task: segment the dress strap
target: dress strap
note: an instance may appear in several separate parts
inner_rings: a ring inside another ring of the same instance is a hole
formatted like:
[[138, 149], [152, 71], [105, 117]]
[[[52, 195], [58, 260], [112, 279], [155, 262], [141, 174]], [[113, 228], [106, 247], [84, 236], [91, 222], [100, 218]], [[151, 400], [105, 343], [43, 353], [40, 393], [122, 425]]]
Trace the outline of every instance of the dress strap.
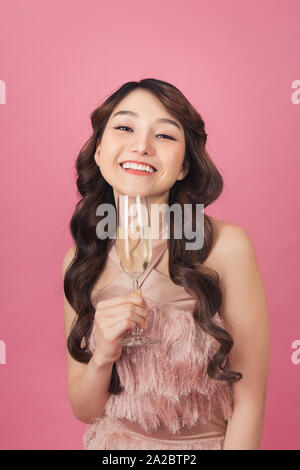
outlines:
[[138, 280], [138, 288], [140, 288], [152, 270], [158, 263], [162, 257], [167, 248], [167, 239], [153, 239], [152, 242], [152, 256], [150, 261], [145, 271], [140, 276]]

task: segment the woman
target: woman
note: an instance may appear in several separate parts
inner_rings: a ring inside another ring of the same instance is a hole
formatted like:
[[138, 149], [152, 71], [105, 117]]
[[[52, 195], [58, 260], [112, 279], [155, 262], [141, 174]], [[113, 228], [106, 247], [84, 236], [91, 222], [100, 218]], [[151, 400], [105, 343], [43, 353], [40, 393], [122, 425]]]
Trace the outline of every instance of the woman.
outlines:
[[[75, 244], [66, 254], [63, 261], [65, 323], [67, 347], [67, 385], [69, 401], [76, 418], [89, 424], [83, 439], [85, 449], [258, 449], [262, 435], [269, 366], [269, 325], [266, 297], [252, 242], [243, 228], [204, 215], [204, 244], [200, 250], [185, 250], [185, 240], [172, 238], [173, 226], [171, 222], [169, 240], [155, 240], [152, 260], [142, 278], [141, 297], [131, 292], [131, 281], [120, 269], [112, 238], [101, 239], [96, 236], [96, 209], [102, 203], [116, 204], [118, 194], [139, 194], [147, 197], [150, 204], [202, 204], [206, 207], [217, 199], [223, 189], [223, 179], [205, 149], [207, 137], [202, 118], [177, 88], [165, 82], [153, 79], [145, 79], [138, 82], [127, 82], [91, 114], [93, 134], [80, 152], [76, 164], [78, 176], [77, 186], [82, 198], [77, 206], [70, 225]], [[153, 327], [162, 340], [160, 345], [121, 348], [117, 340], [127, 331], [137, 325], [147, 331], [147, 319], [151, 319]], [[155, 170], [145, 177], [131, 174], [121, 167], [127, 161], [137, 161], [149, 165]]]

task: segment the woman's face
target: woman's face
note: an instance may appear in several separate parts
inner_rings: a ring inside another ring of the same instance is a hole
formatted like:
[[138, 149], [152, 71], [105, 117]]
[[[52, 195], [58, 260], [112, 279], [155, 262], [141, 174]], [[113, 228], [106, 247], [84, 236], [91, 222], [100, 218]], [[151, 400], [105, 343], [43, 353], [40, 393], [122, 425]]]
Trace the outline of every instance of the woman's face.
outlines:
[[[111, 114], [104, 131], [101, 141], [96, 150], [95, 160], [104, 178], [113, 187], [115, 202], [117, 194], [127, 194], [132, 197], [139, 194], [148, 198], [150, 203], [167, 203], [170, 188], [174, 185], [176, 181], [185, 178], [189, 168], [181, 169], [185, 153], [185, 140], [184, 131], [180, 123], [170, 115], [160, 101], [151, 93], [145, 90], [138, 89], [133, 91], [120, 102]], [[150, 165], [157, 171], [149, 172], [132, 172], [122, 168], [121, 163], [134, 161], [144, 165]], [[179, 127], [169, 122], [159, 122], [159, 119], [170, 119], [176, 122]], [[137, 115], [123, 113], [116, 115], [120, 111], [129, 111]]]

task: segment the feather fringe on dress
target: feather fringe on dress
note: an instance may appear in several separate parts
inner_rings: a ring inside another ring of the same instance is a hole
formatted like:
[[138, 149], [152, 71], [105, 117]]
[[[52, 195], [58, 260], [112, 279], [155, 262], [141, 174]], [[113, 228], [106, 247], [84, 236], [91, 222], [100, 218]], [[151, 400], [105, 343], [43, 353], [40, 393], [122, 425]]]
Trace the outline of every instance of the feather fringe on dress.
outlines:
[[[106, 402], [105, 415], [89, 425], [84, 438], [84, 447], [105, 449], [106, 441], [115, 443], [116, 448], [138, 448], [145, 441], [145, 437], [121, 427], [117, 428], [105, 417], [118, 418], [125, 418], [139, 423], [143, 430], [150, 433], [155, 431], [162, 423], [174, 434], [179, 433], [182, 426], [192, 427], [198, 423], [203, 424], [209, 423], [216, 409], [221, 410], [225, 420], [230, 420], [233, 409], [233, 390], [227, 382], [211, 379], [207, 373], [207, 365], [220, 346], [212, 336], [204, 332], [195, 321], [191, 310], [170, 313], [162, 304], [152, 304], [147, 298], [148, 312], [147, 322], [149, 327], [146, 331], [152, 336], [161, 338], [161, 343], [139, 347], [124, 347], [120, 358], [115, 363], [124, 391], [118, 395], [111, 394]], [[221, 448], [224, 437], [210, 439], [200, 444], [199, 440], [186, 442], [187, 448], [197, 449], [203, 446]], [[96, 343], [95, 324], [89, 342], [89, 348], [93, 353]], [[147, 438], [150, 448], [159, 449], [160, 439]], [[224, 327], [223, 321], [217, 313], [213, 321], [218, 325]], [[164, 449], [168, 441], [164, 440], [161, 448]], [[132, 335], [132, 329], [127, 334]]]

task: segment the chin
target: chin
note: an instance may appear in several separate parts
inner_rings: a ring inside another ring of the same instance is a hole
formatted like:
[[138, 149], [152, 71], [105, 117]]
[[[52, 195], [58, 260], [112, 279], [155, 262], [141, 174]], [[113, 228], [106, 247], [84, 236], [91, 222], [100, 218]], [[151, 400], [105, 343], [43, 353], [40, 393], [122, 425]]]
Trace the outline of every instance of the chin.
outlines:
[[130, 184], [123, 184], [125, 185], [113, 186], [119, 193], [125, 194], [129, 196], [134, 197], [138, 194], [141, 196], [146, 197], [151, 195], [153, 191], [149, 190], [151, 189], [146, 190], [145, 185], [139, 184], [134, 184], [136, 185]]
[[148, 194], [150, 193], [141, 189], [140, 191], [138, 187], [135, 188], [131, 188], [123, 191], [123, 194], [125, 194], [131, 197], [135, 197], [138, 195], [141, 197], [148, 197], [152, 194]]

